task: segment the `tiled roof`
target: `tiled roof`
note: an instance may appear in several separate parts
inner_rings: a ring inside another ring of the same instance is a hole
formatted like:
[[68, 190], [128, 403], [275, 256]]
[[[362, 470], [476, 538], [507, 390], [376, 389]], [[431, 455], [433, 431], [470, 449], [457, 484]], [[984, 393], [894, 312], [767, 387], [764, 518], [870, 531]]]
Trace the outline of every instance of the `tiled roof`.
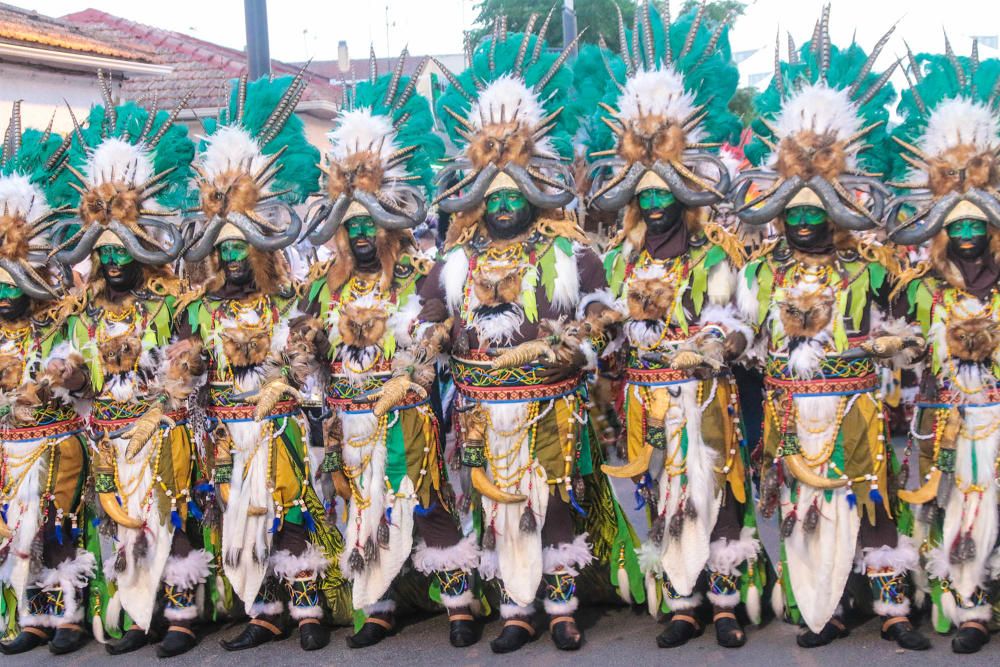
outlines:
[[123, 44], [104, 39], [68, 21], [43, 15], [36, 12], [0, 3], [0, 41], [70, 52], [151, 63], [157, 61], [154, 51], [138, 43]]
[[[120, 43], [142, 44], [154, 51], [159, 61], [173, 67], [173, 72], [168, 76], [127, 79], [123, 85], [123, 97], [133, 99], [143, 95], [148, 99], [156, 95], [160, 108], [168, 108], [179, 102], [186, 92], [194, 91], [187, 107], [196, 109], [219, 108], [224, 102], [229, 80], [238, 76], [246, 69], [246, 57], [243, 51], [222, 46], [180, 33], [141, 24], [94, 9], [86, 10], [68, 15], [62, 18], [83, 28], [90, 34]], [[330, 84], [327, 78], [310, 70], [305, 74], [310, 83], [303, 97], [303, 101], [318, 101], [337, 102], [341, 99], [339, 87]], [[272, 59], [272, 71], [275, 75], [296, 74], [298, 66]]]

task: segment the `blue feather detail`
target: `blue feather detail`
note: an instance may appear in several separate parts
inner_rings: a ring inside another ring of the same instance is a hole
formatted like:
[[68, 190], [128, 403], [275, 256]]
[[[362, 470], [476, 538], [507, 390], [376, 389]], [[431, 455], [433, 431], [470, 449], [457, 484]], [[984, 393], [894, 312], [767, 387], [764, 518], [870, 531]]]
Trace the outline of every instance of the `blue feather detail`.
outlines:
[[385, 513], [386, 522], [391, 525], [392, 521], [392, 508], [391, 506], [386, 508]]
[[316, 532], [316, 524], [311, 514], [308, 510], [303, 510], [303, 518], [305, 527], [308, 532], [312, 533]]
[[872, 488], [869, 492], [869, 497], [873, 502], [878, 504], [883, 502], [883, 498], [881, 494], [877, 488]]
[[182, 529], [182, 524], [180, 516], [176, 509], [173, 509], [170, 516], [171, 522], [175, 529], [180, 530]]
[[71, 534], [74, 541], [75, 541], [79, 538], [80, 534], [80, 529], [74, 526], [71, 530]]
[[196, 504], [193, 500], [189, 500], [188, 503], [189, 512], [195, 519], [199, 521], [203, 519], [203, 514]]
[[431, 507], [425, 508], [421, 505], [415, 506], [414, 511], [418, 516], [425, 516], [429, 514], [433, 510], [436, 505], [436, 502], [432, 502]]
[[63, 532], [61, 523], [57, 523], [55, 527], [55, 538], [59, 545], [63, 545]]
[[272, 526], [269, 532], [273, 534], [278, 532], [280, 528], [281, 519], [276, 516], [273, 521]]
[[572, 507], [582, 516], [586, 517], [587, 515], [583, 509], [578, 503], [576, 498], [575, 493], [571, 487], [569, 490], [569, 499]]
[[634, 495], [636, 503], [635, 510], [640, 510], [645, 506], [646, 502], [641, 492], [641, 488], [644, 486], [641, 482], [636, 484], [636, 488], [634, 492]]
[[94, 517], [91, 521], [92, 526], [96, 528], [100, 526], [101, 520], [99, 517]]
[[847, 500], [851, 509], [855, 508], [857, 504], [857, 499], [854, 493], [850, 492], [847, 496]]
[[214, 490], [213, 484], [205, 482], [199, 484], [195, 486], [195, 491], [202, 493], [206, 493], [210, 492]]

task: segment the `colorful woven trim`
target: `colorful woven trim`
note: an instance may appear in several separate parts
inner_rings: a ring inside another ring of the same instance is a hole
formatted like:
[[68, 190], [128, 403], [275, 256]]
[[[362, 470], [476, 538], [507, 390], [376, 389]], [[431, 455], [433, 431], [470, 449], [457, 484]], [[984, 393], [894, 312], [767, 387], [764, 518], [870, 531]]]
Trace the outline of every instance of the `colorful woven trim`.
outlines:
[[518, 402], [544, 400], [563, 396], [576, 390], [580, 384], [579, 378], [570, 378], [558, 383], [546, 385], [482, 387], [463, 384], [456, 381], [456, 386], [461, 395], [470, 400], [489, 402]]
[[[875, 373], [875, 365], [873, 359], [866, 357], [851, 359], [846, 359], [839, 357], [826, 357], [821, 360], [817, 374], [824, 379], [842, 379], [866, 377]], [[794, 379], [788, 365], [788, 356], [772, 356], [767, 359], [765, 370], [765, 376], [780, 380], [789, 380]]]
[[[125, 402], [116, 401], [109, 399], [98, 399], [94, 401], [91, 420], [93, 424], [100, 427], [104, 430], [116, 430], [133, 422], [143, 416], [150, 408], [152, 404], [145, 401]], [[164, 415], [178, 424], [186, 422], [188, 414], [186, 407]]]
[[797, 380], [769, 377], [765, 377], [765, 387], [772, 389], [780, 389], [797, 396], [823, 394], [835, 394], [839, 395], [866, 392], [874, 390], [879, 384], [879, 377], [873, 373], [867, 376], [852, 378], [825, 378], [813, 380]]
[[661, 385], [687, 381], [695, 380], [688, 371], [668, 368], [652, 369], [627, 368], [625, 371], [625, 379], [627, 383], [638, 385]]
[[356, 384], [347, 376], [343, 374], [342, 365], [338, 363], [332, 365], [331, 375], [326, 386], [327, 401], [334, 405], [340, 402], [349, 402], [360, 396], [378, 389], [391, 377], [391, 371], [387, 370], [367, 374], [362, 384]]
[[974, 394], [944, 388], [939, 390], [934, 396], [918, 396], [916, 406], [922, 408], [938, 408], [959, 405], [967, 407], [986, 406], [1000, 404], [1000, 388], [990, 388]]
[[[206, 415], [224, 423], [238, 421], [255, 421], [256, 404], [241, 403], [236, 405], [209, 405], [206, 409]], [[266, 418], [273, 419], [288, 416], [294, 413], [298, 409], [294, 400], [279, 401]]]
[[59, 422], [20, 428], [4, 428], [0, 433], [0, 440], [9, 442], [39, 440], [47, 438], [69, 435], [83, 430], [85, 426], [84, 420], [78, 417]]

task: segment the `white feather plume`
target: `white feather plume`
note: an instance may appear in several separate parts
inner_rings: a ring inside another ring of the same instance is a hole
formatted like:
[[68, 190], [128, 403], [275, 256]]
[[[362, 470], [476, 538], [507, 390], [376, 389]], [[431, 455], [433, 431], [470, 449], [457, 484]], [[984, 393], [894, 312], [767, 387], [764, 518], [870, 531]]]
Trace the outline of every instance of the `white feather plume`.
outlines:
[[965, 98], [944, 100], [931, 113], [924, 133], [919, 142], [920, 147], [930, 155], [938, 155], [949, 149], [962, 144], [971, 144], [981, 151], [991, 150], [997, 146], [1000, 133], [1000, 120], [984, 105]]
[[[694, 95], [686, 90], [683, 77], [671, 67], [639, 72], [627, 80], [618, 101], [619, 116], [624, 120], [634, 120], [644, 116], [656, 115], [661, 116], [674, 123], [681, 123], [693, 113], [696, 107]], [[702, 133], [697, 128], [688, 134], [688, 141], [698, 141]]]
[[[523, 126], [534, 127], [547, 115], [537, 93], [530, 89], [521, 78], [509, 75], [503, 75], [490, 83], [479, 93], [477, 101], [473, 104], [468, 114], [468, 119], [475, 128], [482, 128], [484, 124], [499, 122], [502, 111], [506, 120], [510, 120], [516, 110], [518, 123]], [[556, 154], [548, 138], [544, 138], [535, 143], [536, 154], [554, 158]]]
[[266, 160], [257, 141], [243, 128], [236, 126], [222, 126], [206, 138], [206, 146], [198, 159], [200, 165], [207, 178], [211, 179], [225, 172], [239, 168], [249, 162], [249, 173], [256, 173], [265, 164]]
[[860, 116], [857, 104], [850, 99], [848, 91], [840, 89], [834, 89], [824, 84], [815, 84], [804, 87], [787, 100], [776, 120], [776, 125], [779, 137], [784, 137], [805, 130], [813, 131], [819, 134], [833, 133], [837, 140], [844, 140], [859, 131], [862, 127], [863, 120]]
[[89, 155], [83, 171], [91, 185], [98, 185], [113, 181], [123, 181], [130, 186], [141, 184], [151, 178], [155, 172], [151, 154], [143, 144], [135, 145], [118, 138], [108, 138], [101, 142]]
[[30, 222], [38, 219], [46, 214], [50, 210], [43, 192], [26, 177], [16, 173], [0, 177], [0, 211], [6, 210], [9, 215], [20, 217]]

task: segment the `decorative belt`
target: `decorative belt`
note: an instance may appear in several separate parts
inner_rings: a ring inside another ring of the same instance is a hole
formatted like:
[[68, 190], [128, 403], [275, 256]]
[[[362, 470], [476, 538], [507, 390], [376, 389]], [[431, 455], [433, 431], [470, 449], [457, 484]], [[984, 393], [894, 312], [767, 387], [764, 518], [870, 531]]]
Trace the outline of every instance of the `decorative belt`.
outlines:
[[764, 381], [767, 388], [783, 390], [797, 396], [804, 395], [850, 394], [871, 391], [879, 386], [879, 377], [873, 373], [868, 376], [844, 378], [823, 378], [806, 380], [770, 377], [765, 377]]
[[697, 379], [692, 377], [688, 371], [669, 368], [646, 369], [634, 368], [629, 367], [625, 371], [625, 379], [627, 383], [641, 385], [661, 385]]
[[[135, 402], [123, 402], [107, 399], [97, 399], [94, 403], [91, 420], [96, 425], [105, 430], [116, 430], [127, 425], [141, 418], [153, 405], [145, 401]], [[186, 407], [164, 414], [176, 423], [186, 422], [188, 413]]]
[[71, 419], [41, 425], [13, 428], [3, 428], [0, 432], [0, 440], [12, 442], [38, 440], [59, 436], [69, 435], [83, 430], [85, 426], [84, 420], [78, 416]]
[[[206, 407], [206, 415], [222, 422], [245, 421], [254, 421], [257, 405], [246, 403], [238, 404], [216, 405], [210, 405]], [[291, 400], [285, 400], [277, 403], [266, 418], [270, 419], [288, 416], [295, 412], [297, 408], [295, 401]]]
[[472, 400], [495, 401], [523, 401], [542, 400], [564, 395], [575, 390], [580, 385], [580, 377], [576, 376], [554, 383], [547, 383], [538, 373], [545, 367], [541, 363], [533, 362], [522, 367], [495, 369], [488, 366], [492, 358], [484, 352], [474, 351], [466, 358], [452, 357], [451, 367], [456, 387], [463, 396]]
[[[945, 407], [959, 405], [969, 407], [1000, 404], [1000, 388], [989, 388], [977, 393], [971, 394], [951, 389], [940, 389], [935, 396], [917, 396], [916, 405], [920, 407]], [[975, 396], [975, 402], [969, 400], [970, 396]]]
[[[840, 357], [824, 357], [819, 363], [818, 374], [824, 379], [835, 380], [866, 377], [876, 372], [874, 361], [869, 357], [863, 357], [851, 359]], [[788, 356], [770, 356], [767, 361], [765, 367], [765, 376], [779, 380], [795, 380], [788, 365]]]
[[344, 373], [342, 362], [335, 362], [330, 364], [331, 374], [326, 386], [327, 401], [330, 405], [353, 401], [353, 399], [380, 388], [391, 376], [391, 368], [389, 362], [382, 361], [365, 374], [363, 381], [360, 385], [355, 382]]

